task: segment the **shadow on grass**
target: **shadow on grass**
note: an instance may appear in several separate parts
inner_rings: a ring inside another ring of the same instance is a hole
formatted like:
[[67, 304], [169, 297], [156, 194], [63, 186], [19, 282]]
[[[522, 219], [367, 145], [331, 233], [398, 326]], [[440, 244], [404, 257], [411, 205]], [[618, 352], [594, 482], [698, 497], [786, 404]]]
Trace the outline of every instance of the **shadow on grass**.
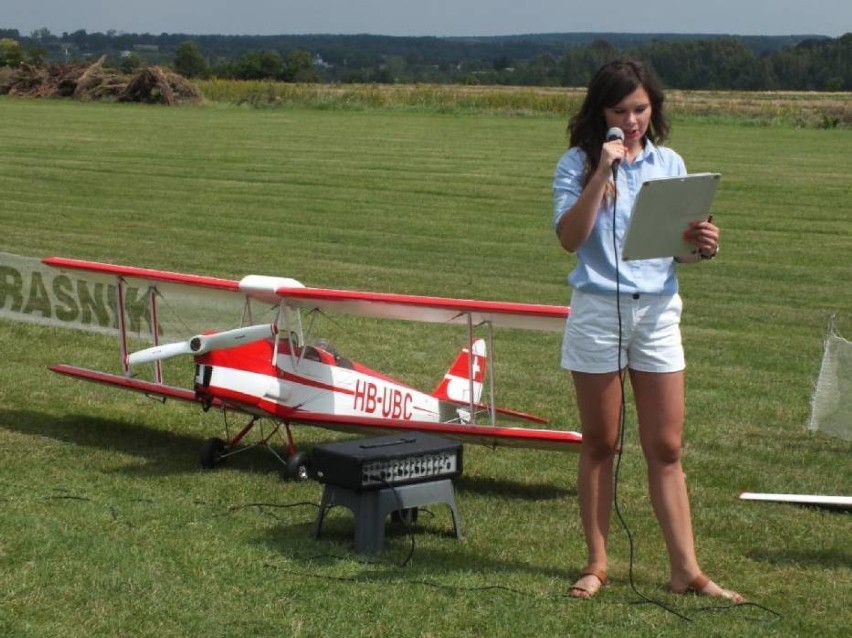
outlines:
[[821, 548], [810, 550], [794, 550], [782, 549], [772, 550], [764, 549], [751, 551], [747, 554], [750, 559], [757, 561], [774, 565], [785, 565], [801, 567], [805, 566], [812, 567], [842, 569], [852, 569], [852, 553], [846, 548]]
[[[556, 567], [552, 564], [542, 565], [529, 563], [509, 558], [484, 555], [481, 547], [469, 547], [456, 539], [449, 516], [445, 522], [441, 511], [441, 522], [430, 522], [428, 527], [416, 523], [411, 532], [401, 523], [388, 520], [385, 531], [385, 545], [380, 553], [356, 553], [354, 547], [354, 523], [351, 517], [340, 517], [325, 520], [320, 538], [311, 549], [306, 543], [313, 538], [313, 524], [298, 523], [276, 526], [258, 540], [280, 557], [286, 559], [286, 565], [276, 565], [274, 558], [268, 565], [276, 569], [292, 569], [294, 564], [304, 564], [304, 575], [322, 579], [341, 580], [334, 571], [324, 575], [320, 569], [323, 564], [333, 566], [341, 562], [358, 562], [368, 569], [355, 576], [342, 579], [355, 581], [404, 580], [409, 581], [419, 575], [439, 576], [443, 574], [472, 573], [523, 573], [568, 581], [569, 577], [576, 576], [576, 570]], [[440, 547], [420, 545], [420, 540], [441, 537]], [[406, 566], [404, 576], [397, 570], [410, 557], [415, 561]]]
[[[0, 410], [0, 428], [27, 435], [44, 437], [85, 448], [115, 451], [146, 460], [145, 465], [134, 465], [121, 470], [129, 475], [148, 476], [160, 476], [200, 470], [198, 455], [203, 442], [210, 436], [223, 436], [223, 428], [210, 428], [203, 437], [166, 431], [134, 422], [90, 417], [84, 414], [77, 414], [60, 417], [35, 411], [13, 410]], [[505, 479], [483, 476], [463, 476], [455, 480], [457, 490], [480, 494], [531, 500], [555, 499], [573, 495], [575, 491], [548, 484], [524, 484]], [[266, 449], [247, 449], [226, 460], [227, 467], [241, 471], [263, 473], [280, 472], [284, 466]], [[311, 446], [321, 445], [329, 441], [313, 441]], [[276, 452], [283, 455], [281, 446], [276, 446]], [[232, 435], [239, 427], [232, 427]]]
[[[121, 471], [131, 475], [156, 476], [197, 471], [199, 467], [198, 453], [206, 437], [170, 432], [123, 420], [96, 418], [81, 414], [60, 417], [31, 411], [0, 410], [0, 428], [26, 435], [43, 437], [84, 448], [115, 451], [146, 460], [144, 465], [132, 465]], [[228, 466], [241, 470], [268, 472], [279, 465], [272, 455], [263, 450], [252, 450], [228, 460]], [[209, 431], [209, 436], [222, 436], [221, 429], [213, 428]]]
[[523, 484], [509, 480], [497, 478], [477, 476], [461, 476], [453, 482], [457, 492], [470, 492], [482, 495], [488, 494], [503, 497], [518, 498], [528, 500], [553, 500], [576, 496], [576, 489], [567, 489], [561, 486], [543, 483], [533, 484]]

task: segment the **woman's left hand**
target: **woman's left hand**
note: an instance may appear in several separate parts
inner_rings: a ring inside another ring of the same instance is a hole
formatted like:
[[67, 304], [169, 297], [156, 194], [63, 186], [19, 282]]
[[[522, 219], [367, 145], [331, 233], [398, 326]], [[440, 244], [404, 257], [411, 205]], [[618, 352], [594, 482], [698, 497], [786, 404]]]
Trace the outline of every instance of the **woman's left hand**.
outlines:
[[702, 258], [707, 259], [714, 257], [719, 249], [720, 229], [712, 223], [712, 216], [708, 219], [703, 221], [692, 222], [689, 229], [684, 234], [684, 239], [695, 247], [695, 253], [699, 254]]

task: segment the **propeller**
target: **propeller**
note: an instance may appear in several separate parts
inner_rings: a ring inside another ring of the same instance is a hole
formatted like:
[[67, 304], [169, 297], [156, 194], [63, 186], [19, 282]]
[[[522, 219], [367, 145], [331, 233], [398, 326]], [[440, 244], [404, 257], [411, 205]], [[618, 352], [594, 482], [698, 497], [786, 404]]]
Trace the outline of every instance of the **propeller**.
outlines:
[[154, 346], [128, 355], [128, 365], [132, 366], [161, 360], [181, 355], [201, 355], [213, 350], [226, 349], [273, 337], [277, 334], [279, 328], [274, 324], [260, 324], [216, 333], [197, 335], [186, 341]]

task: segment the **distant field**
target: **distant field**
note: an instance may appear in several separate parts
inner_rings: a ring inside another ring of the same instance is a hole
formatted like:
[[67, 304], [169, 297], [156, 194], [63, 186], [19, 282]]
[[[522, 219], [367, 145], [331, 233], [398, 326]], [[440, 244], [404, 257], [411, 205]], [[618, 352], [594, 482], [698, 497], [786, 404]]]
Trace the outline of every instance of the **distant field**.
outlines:
[[[298, 107], [351, 110], [369, 108], [397, 109], [433, 112], [566, 115], [577, 108], [585, 92], [584, 88], [424, 84], [300, 84], [266, 81], [214, 79], [192, 81], [210, 102], [261, 107]], [[826, 128], [849, 127], [852, 122], [852, 94], [848, 92], [762, 91], [698, 91], [668, 90], [667, 97], [670, 111], [676, 119], [698, 119], [766, 125], [785, 125], [808, 128]], [[0, 68], [0, 86], [9, 83], [13, 72], [8, 68]]]
[[[593, 602], [571, 601], [565, 594], [585, 558], [575, 489], [576, 456], [465, 446], [465, 475], [455, 484], [465, 540], [452, 538], [446, 507], [434, 506], [421, 513], [413, 539], [391, 528], [385, 552], [371, 557], [353, 553], [353, 519], [346, 510], [332, 509], [319, 542], [310, 537], [321, 491], [318, 483], [283, 483], [269, 454], [253, 450], [212, 474], [196, 468], [201, 441], [221, 434], [221, 415], [60, 378], [46, 367], [59, 362], [115, 369], [117, 345], [105, 337], [0, 320], [0, 636], [395, 636], [428, 638], [548, 636], [835, 636], [847, 633], [852, 587], [849, 513], [737, 501], [740, 491], [852, 494], [852, 445], [805, 431], [828, 316], [836, 314], [841, 335], [852, 336], [852, 231], [849, 209], [852, 132], [695, 117], [677, 120], [671, 141], [693, 172], [713, 170], [724, 174], [714, 212], [724, 235], [719, 259], [680, 270], [688, 367], [685, 465], [693, 503], [699, 557], [706, 572], [763, 607], [708, 608], [708, 601], [668, 594], [665, 551], [651, 512], [631, 414], [618, 495], [635, 544], [632, 578], [642, 594], [665, 603], [691, 622], [651, 604], [635, 604], [627, 536], [613, 521], [611, 583]], [[58, 255], [231, 278], [253, 273], [295, 277], [308, 285], [564, 304], [572, 258], [559, 249], [550, 227], [550, 183], [556, 160], [565, 147], [565, 116], [510, 117], [477, 109], [355, 108], [247, 108], [216, 102], [179, 108], [0, 98], [0, 252], [34, 256]], [[349, 356], [427, 390], [433, 386], [466, 336], [455, 329], [327, 317], [316, 327]], [[577, 428], [570, 380], [558, 367], [559, 335], [506, 331], [496, 333], [498, 397], [502, 405], [549, 416], [556, 428]], [[297, 442], [307, 446], [338, 438], [328, 432], [296, 428]], [[189, 382], [192, 367], [175, 367], [173, 382]], [[11, 303], [4, 286], [0, 304]]]
[[[576, 88], [430, 85], [352, 85], [296, 84], [223, 80], [197, 81], [206, 98], [212, 101], [260, 106], [293, 105], [328, 108], [378, 107], [414, 108], [443, 111], [480, 111], [561, 115], [573, 112], [582, 99], [585, 89]], [[831, 128], [852, 125], [852, 96], [848, 93], [707, 91], [676, 91], [668, 91], [668, 103], [673, 115], [679, 118], [709, 118], [770, 124], [784, 124], [802, 127]]]

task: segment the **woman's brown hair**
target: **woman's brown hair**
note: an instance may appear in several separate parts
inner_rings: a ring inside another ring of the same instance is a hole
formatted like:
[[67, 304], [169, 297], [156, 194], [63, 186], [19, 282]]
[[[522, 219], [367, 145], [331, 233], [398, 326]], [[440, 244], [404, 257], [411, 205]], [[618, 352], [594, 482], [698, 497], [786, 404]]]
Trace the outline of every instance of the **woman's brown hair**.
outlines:
[[604, 109], [613, 107], [641, 86], [648, 94], [651, 104], [651, 119], [646, 138], [656, 144], [661, 143], [668, 137], [670, 128], [663, 107], [665, 97], [659, 81], [651, 69], [641, 62], [633, 59], [618, 59], [609, 62], [600, 68], [591, 81], [581, 108], [569, 121], [568, 130], [570, 146], [577, 146], [585, 152], [587, 159], [587, 164], [584, 182], [593, 174], [599, 164], [601, 148], [607, 131]]

